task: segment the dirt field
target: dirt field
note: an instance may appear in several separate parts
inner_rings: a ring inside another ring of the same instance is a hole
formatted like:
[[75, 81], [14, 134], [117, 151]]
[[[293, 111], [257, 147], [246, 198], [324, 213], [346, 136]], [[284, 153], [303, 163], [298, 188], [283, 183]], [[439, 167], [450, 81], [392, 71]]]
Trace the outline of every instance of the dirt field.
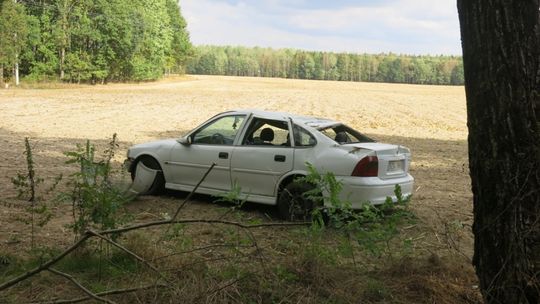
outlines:
[[[24, 137], [30, 137], [33, 144], [38, 175], [49, 180], [60, 173], [70, 172], [74, 169], [64, 164], [65, 158], [62, 152], [74, 149], [75, 144], [90, 139], [103, 148], [113, 133], [117, 133], [122, 146], [114, 159], [120, 163], [124, 160], [126, 148], [132, 144], [161, 138], [178, 137], [216, 113], [233, 108], [251, 108], [286, 111], [341, 120], [380, 141], [401, 144], [409, 147], [414, 155], [411, 171], [416, 180], [412, 207], [419, 216], [424, 235], [420, 241], [424, 246], [436, 248], [455, 246], [469, 258], [472, 254], [472, 238], [469, 231], [472, 220], [472, 198], [467, 162], [467, 135], [464, 87], [406, 85], [229, 77], [187, 76], [153, 83], [135, 84], [111, 84], [103, 86], [83, 86], [58, 89], [18, 89], [0, 90], [0, 242], [14, 251], [18, 246], [26, 246], [25, 227], [16, 220], [15, 191], [10, 179], [24, 169]], [[174, 210], [180, 199], [173, 197], [141, 198], [133, 208], [148, 217]], [[72, 240], [63, 225], [70, 220], [69, 210], [65, 210], [65, 217], [56, 218], [46, 228], [43, 238], [59, 243], [68, 243]], [[211, 215], [221, 208], [210, 203], [209, 199], [200, 197], [184, 211], [199, 216]], [[251, 207], [245, 212], [256, 217], [264, 217], [264, 213], [270, 212], [268, 207]], [[448, 239], [449, 228], [458, 226], [463, 228], [462, 232]]]

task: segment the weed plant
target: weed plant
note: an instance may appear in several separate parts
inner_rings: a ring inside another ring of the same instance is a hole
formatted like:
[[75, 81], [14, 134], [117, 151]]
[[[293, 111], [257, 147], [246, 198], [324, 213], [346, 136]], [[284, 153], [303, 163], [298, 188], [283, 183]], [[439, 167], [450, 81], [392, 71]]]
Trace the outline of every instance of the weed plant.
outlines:
[[70, 201], [72, 205], [73, 223], [71, 226], [75, 234], [81, 236], [87, 229], [96, 227], [100, 230], [111, 229], [115, 228], [121, 223], [125, 222], [126, 217], [121, 215], [120, 211], [122, 206], [130, 199], [124, 190], [120, 189], [111, 182], [111, 162], [116, 150], [118, 146], [116, 133], [114, 134], [101, 160], [97, 160], [95, 154], [95, 146], [88, 141], [84, 146], [78, 144], [75, 151], [64, 152], [69, 159], [66, 164], [78, 164], [79, 170], [70, 176], [68, 183], [71, 187], [71, 191], [62, 193], [60, 197], [66, 201]]
[[367, 202], [363, 203], [360, 210], [353, 210], [350, 202], [341, 199], [342, 184], [332, 172], [319, 173], [311, 164], [307, 163], [308, 175], [295, 180], [299, 182], [309, 183], [315, 187], [304, 194], [320, 208], [315, 208], [312, 212], [312, 221], [311, 232], [315, 233], [328, 227], [336, 230], [341, 233], [343, 242], [339, 247], [343, 253], [350, 255], [354, 259], [354, 246], [375, 257], [391, 256], [395, 250], [405, 254], [412, 248], [411, 240], [407, 239], [396, 248], [391, 248], [392, 241], [399, 236], [399, 225], [414, 220], [414, 215], [407, 209], [411, 196], [403, 196], [400, 185], [396, 185], [394, 190], [395, 202], [391, 197], [387, 197], [384, 203], [377, 206]]
[[48, 194], [54, 190], [62, 178], [62, 175], [55, 178], [53, 183], [50, 188], [43, 191], [41, 191], [40, 186], [44, 181], [44, 179], [36, 175], [34, 159], [31, 145], [28, 136], [25, 139], [25, 150], [26, 170], [24, 173], [17, 173], [16, 177], [12, 178], [12, 182], [17, 191], [17, 198], [26, 200], [30, 203], [28, 207], [25, 208], [26, 214], [18, 218], [19, 221], [31, 226], [31, 249], [35, 249], [35, 242], [36, 226], [41, 228], [49, 222], [52, 216], [52, 212], [48, 205], [43, 202], [43, 194]]

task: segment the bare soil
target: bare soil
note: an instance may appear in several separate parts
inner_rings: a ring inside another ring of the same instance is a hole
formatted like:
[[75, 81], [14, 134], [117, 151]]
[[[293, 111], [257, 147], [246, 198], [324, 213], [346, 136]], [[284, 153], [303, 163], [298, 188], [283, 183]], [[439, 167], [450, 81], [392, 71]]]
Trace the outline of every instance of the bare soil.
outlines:
[[[130, 145], [156, 139], [179, 137], [218, 112], [239, 108], [252, 108], [283, 111], [340, 120], [379, 141], [400, 144], [409, 147], [414, 155], [410, 173], [415, 177], [415, 191], [411, 206], [419, 218], [417, 243], [419, 247], [444, 255], [447, 249], [459, 252], [467, 261], [472, 255], [472, 196], [468, 174], [466, 110], [464, 88], [460, 86], [433, 86], [296, 80], [210, 76], [187, 76], [166, 79], [155, 83], [96, 85], [98, 86], [72, 86], [56, 89], [0, 89], [0, 247], [12, 252], [28, 247], [28, 227], [18, 220], [25, 203], [16, 199], [16, 192], [10, 179], [25, 169], [24, 138], [29, 136], [34, 149], [37, 174], [49, 181], [60, 173], [66, 174], [75, 170], [71, 165], [66, 165], [63, 153], [90, 139], [103, 150], [113, 133], [118, 133], [120, 148], [114, 159], [119, 167], [125, 156], [126, 150]], [[171, 214], [182, 200], [183, 194], [174, 193], [163, 197], [143, 197], [129, 206], [139, 220], [158, 218], [166, 213]], [[40, 239], [44, 242], [66, 245], [72, 241], [71, 233], [65, 226], [72, 218], [68, 207], [60, 205], [56, 209], [57, 215], [40, 233]], [[223, 212], [224, 206], [213, 204], [210, 198], [198, 196], [183, 212], [184, 217], [213, 217]], [[245, 210], [247, 218], [265, 218], [274, 216], [271, 207], [249, 206]]]

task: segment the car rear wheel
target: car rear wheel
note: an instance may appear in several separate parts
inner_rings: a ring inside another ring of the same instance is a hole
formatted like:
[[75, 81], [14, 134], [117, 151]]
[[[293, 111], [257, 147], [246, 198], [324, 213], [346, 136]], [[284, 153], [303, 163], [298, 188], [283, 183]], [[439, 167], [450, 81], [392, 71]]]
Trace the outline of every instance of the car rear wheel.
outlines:
[[312, 218], [312, 211], [317, 206], [315, 202], [307, 197], [306, 192], [314, 189], [314, 186], [307, 183], [297, 182], [291, 182], [282, 191], [278, 199], [278, 210], [281, 218], [285, 220], [294, 221], [310, 221]]
[[131, 175], [132, 180], [134, 180], [136, 175], [137, 166], [139, 162], [148, 168], [152, 169], [157, 171], [157, 172], [150, 188], [145, 192], [139, 195], [158, 195], [164, 192], [165, 181], [164, 177], [163, 172], [158, 162], [154, 158], [150, 157], [141, 157], [134, 165]]

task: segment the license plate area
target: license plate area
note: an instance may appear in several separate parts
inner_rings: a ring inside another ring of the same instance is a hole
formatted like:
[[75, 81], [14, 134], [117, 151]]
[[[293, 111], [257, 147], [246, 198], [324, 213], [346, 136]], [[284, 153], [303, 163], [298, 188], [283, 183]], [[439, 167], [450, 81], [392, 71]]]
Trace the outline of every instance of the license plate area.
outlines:
[[395, 160], [393, 161], [389, 161], [388, 163], [387, 170], [387, 174], [392, 174], [403, 173], [404, 171], [404, 160]]

